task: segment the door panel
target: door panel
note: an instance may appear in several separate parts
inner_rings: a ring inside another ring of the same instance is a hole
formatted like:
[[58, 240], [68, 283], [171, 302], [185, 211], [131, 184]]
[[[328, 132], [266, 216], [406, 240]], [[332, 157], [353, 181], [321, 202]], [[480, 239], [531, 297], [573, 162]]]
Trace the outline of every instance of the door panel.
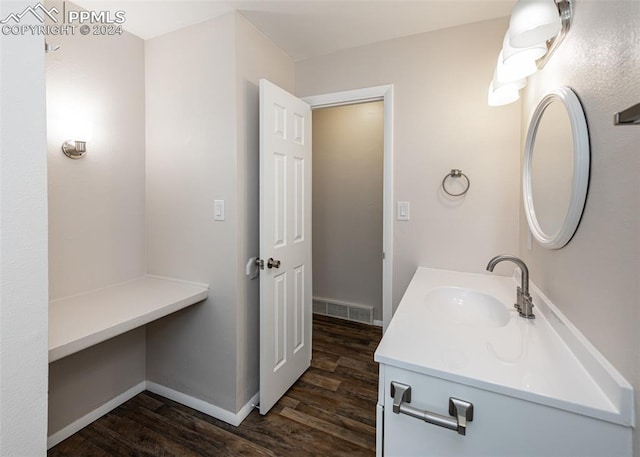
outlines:
[[279, 399], [310, 365], [311, 353], [311, 129], [311, 110], [309, 105], [266, 80], [260, 80], [260, 257], [265, 263], [260, 279], [260, 412], [265, 415]]
[[305, 159], [296, 157], [294, 160], [294, 213], [293, 218], [294, 220], [293, 241], [297, 243], [304, 241], [305, 215], [305, 177], [304, 175]]
[[304, 325], [305, 311], [304, 307], [305, 291], [305, 283], [304, 264], [294, 268], [293, 274], [294, 278], [294, 301], [293, 305], [294, 335], [293, 343], [294, 347], [294, 354], [304, 347]]

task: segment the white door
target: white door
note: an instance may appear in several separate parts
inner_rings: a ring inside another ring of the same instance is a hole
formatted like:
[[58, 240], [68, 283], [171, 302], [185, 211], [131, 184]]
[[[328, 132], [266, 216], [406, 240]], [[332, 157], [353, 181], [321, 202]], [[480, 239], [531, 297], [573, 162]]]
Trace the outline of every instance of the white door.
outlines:
[[311, 110], [309, 105], [263, 78], [260, 82], [260, 257], [265, 264], [260, 276], [260, 413], [265, 415], [279, 399], [310, 365], [312, 320], [311, 217]]

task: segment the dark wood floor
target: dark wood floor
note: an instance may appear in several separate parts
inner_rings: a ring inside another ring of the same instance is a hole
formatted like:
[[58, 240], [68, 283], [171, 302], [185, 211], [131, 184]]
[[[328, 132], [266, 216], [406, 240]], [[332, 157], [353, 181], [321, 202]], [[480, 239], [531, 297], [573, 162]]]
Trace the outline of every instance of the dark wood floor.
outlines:
[[143, 392], [50, 450], [48, 457], [73, 456], [283, 456], [375, 456], [375, 408], [377, 397], [377, 364], [373, 362], [373, 354], [381, 338], [380, 328], [314, 315], [313, 332], [313, 358], [311, 367], [291, 388], [266, 416], [261, 416], [255, 409], [238, 428], [149, 392]]

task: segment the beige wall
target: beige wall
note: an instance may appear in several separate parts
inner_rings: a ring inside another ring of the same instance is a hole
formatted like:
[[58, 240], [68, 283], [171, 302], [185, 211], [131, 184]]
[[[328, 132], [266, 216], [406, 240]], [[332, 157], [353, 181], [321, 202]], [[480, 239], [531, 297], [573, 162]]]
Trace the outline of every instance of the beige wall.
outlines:
[[56, 432], [145, 380], [145, 328], [139, 328], [119, 336], [49, 364], [49, 414], [48, 419], [49, 435]]
[[259, 389], [259, 279], [251, 280], [246, 277], [244, 268], [248, 258], [259, 254], [259, 79], [266, 78], [289, 92], [294, 92], [294, 65], [291, 59], [285, 54], [243, 17], [237, 13], [235, 17], [236, 94], [238, 199], [239, 203], [238, 220], [238, 228], [239, 238], [237, 274], [239, 287], [237, 326], [237, 378], [238, 394], [236, 404], [237, 410], [245, 405]]
[[[230, 14], [146, 41], [147, 139], [147, 229], [148, 269], [150, 273], [208, 283], [210, 287], [209, 299], [203, 304], [148, 326], [147, 374], [149, 380], [235, 413], [258, 391], [258, 281], [248, 281], [243, 272], [247, 257], [258, 254], [258, 222], [257, 152], [258, 148], [258, 78], [267, 77], [286, 88], [293, 89], [293, 64], [283, 53], [237, 14]], [[225, 200], [225, 221], [213, 221], [214, 199]]]
[[[148, 380], [214, 404], [230, 411], [235, 411], [236, 385], [236, 310], [238, 299], [237, 274], [237, 191], [235, 138], [234, 47], [234, 18], [228, 15], [145, 41], [147, 166], [146, 175], [146, 225], [149, 273], [210, 284], [209, 298], [202, 304], [148, 325], [147, 366]], [[225, 200], [225, 222], [213, 221], [214, 199]]]
[[[144, 134], [145, 98], [144, 77], [144, 41], [130, 34], [125, 32], [122, 36], [56, 36], [48, 41], [60, 46], [59, 50], [46, 55], [49, 233], [49, 299], [76, 294], [138, 277], [145, 273], [144, 208], [145, 139]], [[92, 348], [49, 365], [49, 435], [54, 433], [130, 388], [145, 380], [145, 330], [141, 330], [112, 340], [98, 349]], [[93, 130], [92, 140], [87, 143], [88, 152], [84, 158], [77, 160], [68, 159], [60, 149], [62, 142], [74, 136], [74, 122], [79, 118], [91, 122]]]
[[[46, 455], [47, 361], [47, 237], [45, 87], [45, 61], [42, 36], [2, 36], [0, 40], [0, 456], [33, 456]], [[0, 1], [0, 18], [20, 12], [34, 3], [20, 0], [11, 2]], [[22, 23], [37, 24], [36, 19], [25, 17]]]
[[[398, 303], [417, 265], [482, 273], [490, 257], [502, 253], [518, 253], [519, 155], [520, 125], [518, 104], [497, 108], [487, 107], [487, 89], [507, 25], [505, 18], [407, 37], [344, 51], [296, 63], [296, 95], [305, 96], [386, 84], [394, 84], [394, 201], [409, 201], [411, 205], [411, 222], [394, 222], [394, 305]], [[471, 189], [465, 198], [447, 199], [440, 189], [441, 179], [454, 168], [461, 168], [471, 179]], [[509, 270], [503, 266], [499, 272], [509, 274]]]
[[[48, 40], [61, 48], [46, 55], [47, 105], [50, 300], [140, 277], [145, 271], [144, 214], [144, 173], [145, 149], [144, 126], [144, 41], [126, 32], [121, 36], [57, 36]], [[87, 143], [88, 153], [78, 161], [67, 158], [61, 151], [62, 142], [73, 138], [75, 125], [80, 120], [92, 124], [93, 139]]]
[[[534, 243], [531, 252], [527, 246], [527, 226], [521, 212], [520, 250], [531, 271], [532, 279], [605, 356], [634, 385], [637, 394], [640, 388], [640, 285], [640, 143], [640, 126], [613, 126], [613, 114], [640, 101], [640, 80], [637, 75], [640, 64], [640, 38], [637, 32], [640, 21], [640, 3], [633, 1], [590, 2], [577, 0], [571, 30], [560, 48], [543, 70], [530, 79], [522, 108], [523, 142], [529, 120], [539, 100], [548, 90], [562, 86], [570, 86], [581, 100], [588, 124], [591, 147], [591, 166], [589, 191], [582, 219], [574, 238], [561, 250], [546, 250]], [[640, 433], [635, 432], [635, 455], [640, 455]]]
[[[244, 275], [245, 258], [258, 252], [258, 79], [264, 76], [293, 92], [293, 62], [239, 15], [232, 14], [144, 42], [127, 34], [123, 38], [85, 41], [76, 37], [58, 42], [62, 47], [47, 66], [50, 116], [67, 108], [65, 100], [84, 100], [88, 118], [94, 120], [94, 138], [84, 159], [72, 162], [58, 151], [65, 134], [50, 127], [49, 146], [53, 254], [51, 262], [53, 298], [149, 273], [211, 284], [210, 297], [205, 303], [155, 322], [151, 325], [50, 365], [50, 435], [146, 378], [235, 413], [258, 391], [258, 324], [259, 314], [258, 281], [249, 281]], [[218, 223], [213, 220], [213, 199], [225, 199], [226, 220]], [[70, 230], [73, 223], [88, 233]], [[73, 276], [74, 271], [82, 272], [80, 279]], [[138, 231], [146, 223], [146, 234]], [[146, 162], [144, 155], [146, 121]]]
[[382, 321], [382, 240], [383, 163], [383, 101], [335, 107], [313, 110], [313, 296], [332, 300], [374, 306], [374, 319]]

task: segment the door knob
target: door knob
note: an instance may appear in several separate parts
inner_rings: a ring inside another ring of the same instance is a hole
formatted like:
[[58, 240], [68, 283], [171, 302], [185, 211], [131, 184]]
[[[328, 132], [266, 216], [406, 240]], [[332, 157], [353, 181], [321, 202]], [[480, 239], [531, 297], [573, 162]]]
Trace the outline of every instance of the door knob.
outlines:
[[279, 268], [281, 264], [280, 260], [274, 260], [273, 258], [269, 258], [267, 262], [267, 266], [269, 269], [274, 268]]

